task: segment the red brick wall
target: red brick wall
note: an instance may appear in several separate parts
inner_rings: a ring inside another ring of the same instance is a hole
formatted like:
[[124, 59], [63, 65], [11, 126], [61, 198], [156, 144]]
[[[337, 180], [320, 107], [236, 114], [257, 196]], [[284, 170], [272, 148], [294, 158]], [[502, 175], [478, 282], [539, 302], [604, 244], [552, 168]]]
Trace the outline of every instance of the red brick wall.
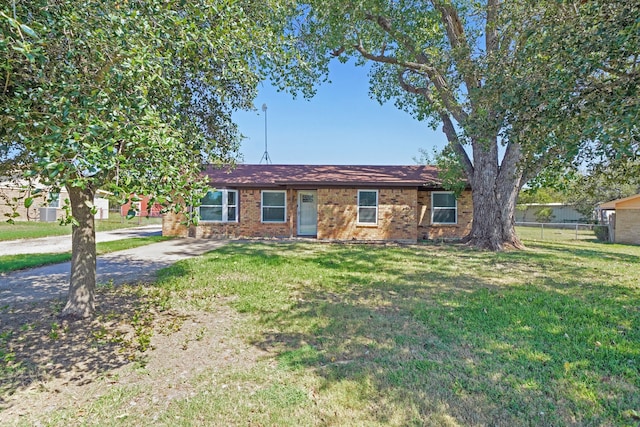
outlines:
[[442, 239], [459, 239], [467, 235], [471, 230], [471, 224], [473, 215], [471, 191], [466, 189], [459, 197], [457, 203], [458, 211], [457, 224], [453, 225], [447, 225], [431, 224], [431, 191], [418, 191], [418, 238], [435, 240]]
[[291, 220], [292, 216], [291, 211], [292, 207], [290, 190], [287, 194], [287, 217], [285, 223], [261, 223], [261, 189], [243, 189], [239, 191], [240, 201], [239, 236], [244, 237], [290, 237], [293, 231], [291, 228]]
[[417, 238], [417, 222], [416, 218], [417, 202], [415, 189], [378, 189], [378, 223], [374, 225], [363, 225], [357, 224], [357, 197], [358, 189], [332, 189], [318, 189], [318, 239], [345, 240], [384, 240], [407, 241], [415, 242]]

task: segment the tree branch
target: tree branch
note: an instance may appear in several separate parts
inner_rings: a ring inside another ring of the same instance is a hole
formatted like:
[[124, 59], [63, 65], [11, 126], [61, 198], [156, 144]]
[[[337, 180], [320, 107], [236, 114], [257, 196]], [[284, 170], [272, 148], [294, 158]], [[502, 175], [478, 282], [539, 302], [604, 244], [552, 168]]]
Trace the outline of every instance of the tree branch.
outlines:
[[[454, 97], [445, 80], [436, 68], [422, 63], [411, 61], [400, 61], [396, 56], [377, 55], [373, 54], [364, 48], [360, 41], [354, 48], [365, 58], [372, 61], [396, 65], [402, 68], [409, 69], [426, 75], [429, 80], [433, 83], [443, 103], [448, 111], [452, 114], [456, 121], [460, 123], [464, 122], [468, 117], [468, 115], [457, 102]], [[433, 98], [429, 101], [433, 103]]]
[[412, 85], [406, 81], [405, 76], [406, 73], [413, 70], [406, 69], [398, 72], [398, 78], [401, 88], [409, 93], [413, 93], [425, 97], [430, 104], [435, 104], [435, 100], [433, 99], [431, 91], [427, 87], [421, 88]]
[[433, 7], [440, 12], [442, 22], [445, 26], [448, 39], [457, 62], [458, 69], [462, 76], [468, 91], [470, 93], [472, 89], [480, 87], [480, 81], [476, 74], [477, 73], [471, 58], [471, 50], [465, 35], [465, 31], [460, 18], [456, 10], [448, 0], [432, 0]]
[[[500, 171], [498, 175], [499, 177], [507, 171], [516, 170], [518, 166], [517, 164], [522, 157], [521, 145], [516, 142], [509, 142], [506, 147], [506, 150], [504, 156], [500, 165]], [[522, 176], [524, 176], [524, 169], [522, 172]]]
[[[443, 124], [443, 130], [449, 142], [460, 157], [463, 168], [469, 181], [472, 180], [474, 168], [470, 159], [464, 148], [460, 142], [448, 112], [442, 109], [439, 109], [438, 113]], [[424, 96], [431, 105], [436, 105], [435, 101], [433, 100], [431, 91], [427, 88], [419, 88], [407, 82], [404, 76], [408, 70], [404, 70], [399, 72], [398, 73], [398, 78], [401, 86], [405, 91], [423, 96]]]
[[498, 27], [497, 22], [498, 16], [499, 0], [488, 0], [487, 7], [487, 14], [485, 28], [485, 41], [487, 56], [491, 55], [498, 50], [499, 45], [498, 44]]
[[396, 65], [424, 73], [428, 75], [434, 74], [438, 74], [438, 71], [434, 68], [428, 65], [412, 61], [400, 61], [396, 56], [387, 56], [383, 54], [377, 55], [374, 54], [365, 49], [360, 41], [354, 48], [365, 58], [373, 61], [378, 62]]
[[376, 23], [382, 30], [399, 43], [416, 58], [417, 62], [410, 62], [406, 61], [400, 65], [406, 68], [411, 68], [425, 73], [434, 84], [444, 104], [458, 122], [466, 120], [467, 116], [459, 105], [444, 76], [435, 66], [428, 65], [429, 59], [416, 45], [408, 36], [399, 32], [394, 29], [389, 18], [366, 13], [365, 19]]
[[448, 141], [458, 155], [465, 173], [470, 184], [473, 184], [474, 171], [475, 169], [466, 151], [460, 141], [455, 130], [455, 128], [451, 119], [445, 112], [440, 112], [440, 117], [443, 124], [443, 131], [447, 137]]
[[[443, 124], [443, 130], [449, 142], [459, 156], [467, 179], [471, 182], [473, 175], [474, 167], [468, 155], [460, 142], [448, 112], [440, 109], [438, 113]], [[433, 105], [435, 105], [431, 91], [427, 88], [419, 88], [408, 83], [404, 77], [405, 73], [411, 70], [404, 70], [399, 72], [398, 73], [398, 78], [401, 86], [405, 91], [423, 96]]]

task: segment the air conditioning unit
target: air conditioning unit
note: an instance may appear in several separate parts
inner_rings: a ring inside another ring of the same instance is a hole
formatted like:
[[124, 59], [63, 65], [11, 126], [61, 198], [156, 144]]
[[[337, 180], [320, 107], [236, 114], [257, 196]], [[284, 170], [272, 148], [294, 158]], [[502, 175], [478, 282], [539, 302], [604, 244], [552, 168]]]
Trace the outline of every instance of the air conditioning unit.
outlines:
[[43, 222], [55, 222], [57, 218], [57, 208], [49, 207], [42, 207], [40, 208], [39, 209], [39, 213], [40, 221]]

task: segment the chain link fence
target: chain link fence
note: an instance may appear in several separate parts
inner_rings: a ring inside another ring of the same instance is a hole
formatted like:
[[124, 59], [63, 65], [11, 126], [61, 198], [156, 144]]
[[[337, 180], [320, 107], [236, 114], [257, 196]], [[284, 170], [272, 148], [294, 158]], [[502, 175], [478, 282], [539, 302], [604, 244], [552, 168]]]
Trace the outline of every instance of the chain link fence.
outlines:
[[603, 225], [583, 223], [552, 223], [530, 222], [516, 222], [516, 232], [521, 239], [536, 240], [592, 240], [609, 241], [610, 231], [608, 225]]

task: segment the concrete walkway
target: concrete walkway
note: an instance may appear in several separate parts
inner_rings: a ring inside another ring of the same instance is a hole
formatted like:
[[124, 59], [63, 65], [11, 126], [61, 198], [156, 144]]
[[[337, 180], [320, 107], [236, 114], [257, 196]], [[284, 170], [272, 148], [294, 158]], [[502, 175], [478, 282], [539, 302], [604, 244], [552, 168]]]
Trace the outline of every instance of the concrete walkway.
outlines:
[[[123, 251], [115, 252], [99, 256], [97, 263], [97, 284], [105, 284], [111, 281], [115, 284], [130, 283], [153, 280], [158, 270], [169, 266], [179, 260], [197, 256], [216, 249], [224, 245], [226, 241], [207, 239], [182, 238], [170, 240]], [[70, 262], [8, 273], [0, 274], [0, 306], [24, 302], [33, 302], [62, 297], [66, 297], [68, 290], [70, 271]], [[32, 247], [28, 252], [33, 253]]]

